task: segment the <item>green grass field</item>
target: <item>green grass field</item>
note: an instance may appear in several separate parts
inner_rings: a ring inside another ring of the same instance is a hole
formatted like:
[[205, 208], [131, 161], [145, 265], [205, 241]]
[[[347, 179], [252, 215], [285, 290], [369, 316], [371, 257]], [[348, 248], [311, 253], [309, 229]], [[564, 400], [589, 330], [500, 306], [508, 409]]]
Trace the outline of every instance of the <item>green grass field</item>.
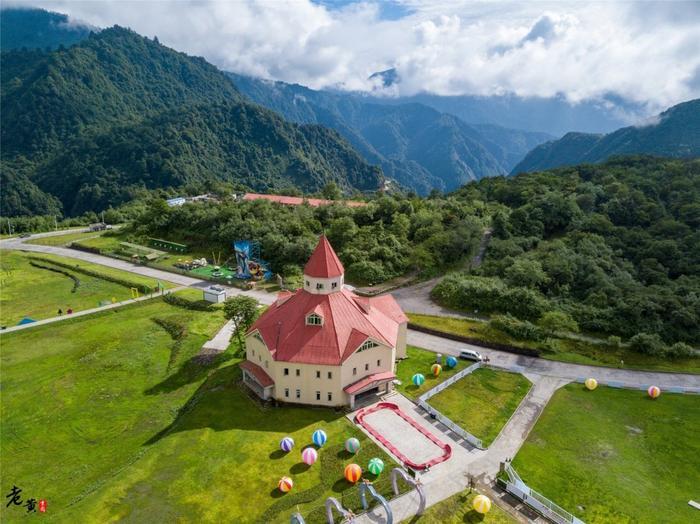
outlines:
[[[436, 361], [436, 353], [409, 345], [407, 348], [407, 358], [401, 361], [397, 362], [396, 369], [397, 378], [401, 381], [401, 385], [397, 385], [396, 389], [406, 396], [410, 398], [414, 399], [442, 382], [470, 364], [460, 360], [455, 368], [449, 369], [445, 366], [438, 377], [432, 376], [431, 367]], [[412, 383], [411, 378], [416, 373], [420, 373], [424, 375], [426, 380], [422, 386], [418, 387]]]
[[[0, 256], [0, 323], [7, 326], [14, 325], [25, 316], [38, 320], [55, 316], [60, 307], [64, 313], [71, 307], [75, 312], [100, 306], [102, 300], [110, 301], [114, 298], [119, 301], [131, 298], [131, 293], [128, 287], [64, 268], [56, 268], [74, 275], [80, 281], [80, 285], [74, 291], [74, 281], [66, 275], [30, 265], [30, 255], [14, 251], [1, 251]], [[92, 264], [81, 263], [81, 266], [96, 270], [103, 274], [125, 278], [131, 281], [155, 286], [154, 280]], [[43, 258], [76, 264], [74, 260], [49, 255], [39, 255]], [[41, 266], [52, 267], [49, 263], [37, 261]]]
[[556, 392], [512, 464], [526, 483], [589, 524], [604, 523], [682, 523], [697, 522], [699, 511], [688, 506], [689, 499], [697, 500], [700, 481], [700, 396], [663, 393], [657, 400], [650, 400], [644, 391], [621, 390], [603, 387], [589, 393], [581, 384], [572, 384]]
[[430, 404], [458, 425], [480, 439], [485, 446], [490, 445], [530, 389], [531, 384], [523, 375], [485, 368], [480, 368], [429, 399]]
[[518, 522], [507, 513], [492, 502], [491, 510], [487, 514], [482, 515], [475, 511], [472, 506], [473, 498], [479, 494], [474, 491], [470, 492], [464, 491], [448, 498], [428, 508], [422, 516], [405, 520], [402, 524], [461, 524], [465, 523], [470, 524], [510, 524]]
[[65, 233], [67, 234], [31, 239], [33, 238], [28, 239], [27, 243], [31, 244], [51, 246], [64, 246], [72, 242], [85, 241], [89, 239], [98, 239], [105, 233], [104, 231], [100, 232], [88, 231], [89, 232], [81, 231], [83, 232]]
[[[53, 522], [104, 522], [122, 520], [137, 522], [286, 522], [297, 505], [310, 522], [323, 522], [322, 504], [330, 494], [359, 509], [358, 492], [341, 477], [344, 465], [354, 460], [364, 467], [372, 456], [383, 457], [388, 472], [392, 462], [341, 414], [331, 410], [288, 407], [263, 409], [241, 389], [237, 362], [230, 350], [207, 366], [191, 359], [224, 322], [220, 309], [213, 313], [192, 311], [155, 300], [85, 317], [2, 336], [2, 431], [0, 439], [4, 484], [17, 485], [26, 497], [46, 498], [50, 505], [46, 518]], [[321, 449], [319, 463], [308, 469], [301, 463], [300, 453], [316, 427], [326, 429], [330, 441]], [[152, 319], [165, 320], [186, 327], [186, 337], [176, 341]], [[26, 516], [24, 508], [4, 507], [0, 508], [1, 522], [18, 522]], [[341, 447], [347, 436], [357, 436], [363, 445], [359, 454], [352, 459]], [[290, 494], [282, 495], [275, 488], [282, 475], [292, 476], [296, 486]], [[298, 444], [290, 455], [278, 451], [278, 440], [290, 434]], [[386, 494], [389, 490], [386, 472], [377, 482]]]
[[486, 341], [542, 350], [542, 357], [547, 359], [582, 364], [615, 367], [620, 367], [620, 360], [624, 361], [624, 368], [670, 371], [680, 371], [688, 373], [700, 373], [700, 358], [672, 359], [654, 357], [633, 352], [623, 347], [618, 348], [605, 344], [595, 344], [581, 340], [558, 338], [552, 338], [548, 345], [538, 342], [516, 340], [502, 332], [489, 327], [487, 323], [473, 320], [408, 313], [409, 319], [413, 323], [434, 329]]

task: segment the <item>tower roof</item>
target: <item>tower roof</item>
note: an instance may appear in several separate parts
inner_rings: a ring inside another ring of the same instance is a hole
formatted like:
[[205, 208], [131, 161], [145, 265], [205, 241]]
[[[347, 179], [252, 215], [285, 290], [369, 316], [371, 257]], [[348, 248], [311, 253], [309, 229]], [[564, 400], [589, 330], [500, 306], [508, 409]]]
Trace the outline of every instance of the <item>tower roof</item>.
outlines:
[[304, 269], [304, 274], [316, 278], [331, 278], [340, 276], [344, 274], [344, 268], [325, 235], [321, 235], [318, 243], [314, 251], [308, 261]]

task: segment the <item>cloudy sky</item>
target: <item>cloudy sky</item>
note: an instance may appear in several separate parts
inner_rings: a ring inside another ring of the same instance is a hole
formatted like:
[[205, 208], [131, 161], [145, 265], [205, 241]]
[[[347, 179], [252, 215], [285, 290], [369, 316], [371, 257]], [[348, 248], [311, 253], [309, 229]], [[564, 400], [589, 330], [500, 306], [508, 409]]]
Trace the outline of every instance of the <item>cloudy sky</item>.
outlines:
[[423, 90], [439, 94], [492, 94], [513, 93], [524, 96], [564, 96], [573, 103], [613, 94], [644, 105], [652, 112], [684, 100], [700, 97], [700, 2], [482, 2], [461, 2], [445, 0], [346, 1], [318, 0], [221, 1], [217, 0], [127, 1], [75, 1], [35, 0], [24, 4], [44, 7], [103, 28], [118, 23], [150, 37], [157, 35], [161, 43], [190, 54], [201, 55], [222, 69], [319, 88], [330, 87], [357, 90], [377, 89], [377, 81], [368, 80], [372, 73], [395, 67], [401, 82], [385, 94], [409, 95]]

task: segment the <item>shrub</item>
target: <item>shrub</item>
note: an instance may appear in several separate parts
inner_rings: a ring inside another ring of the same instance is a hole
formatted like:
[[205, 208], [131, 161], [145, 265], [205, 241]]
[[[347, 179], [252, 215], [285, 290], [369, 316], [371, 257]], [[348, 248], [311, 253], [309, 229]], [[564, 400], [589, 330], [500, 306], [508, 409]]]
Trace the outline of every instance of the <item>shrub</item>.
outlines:
[[630, 339], [630, 348], [634, 351], [643, 354], [657, 356], [663, 355], [666, 352], [666, 348], [658, 334], [638, 333]]
[[167, 303], [175, 306], [182, 307], [186, 309], [197, 311], [211, 311], [215, 308], [212, 304], [202, 301], [192, 301], [179, 296], [170, 293], [163, 295], [163, 300]]
[[488, 326], [503, 332], [516, 339], [525, 340], [540, 341], [544, 339], [544, 334], [540, 328], [528, 321], [522, 321], [510, 315], [496, 315], [490, 321]]
[[695, 356], [696, 354], [695, 350], [689, 345], [682, 342], [677, 342], [668, 348], [668, 356], [675, 358], [681, 358]]
[[620, 337], [616, 335], [612, 335], [607, 338], [607, 340], [608, 344], [613, 347], [617, 348], [621, 347], [622, 341], [621, 337]]

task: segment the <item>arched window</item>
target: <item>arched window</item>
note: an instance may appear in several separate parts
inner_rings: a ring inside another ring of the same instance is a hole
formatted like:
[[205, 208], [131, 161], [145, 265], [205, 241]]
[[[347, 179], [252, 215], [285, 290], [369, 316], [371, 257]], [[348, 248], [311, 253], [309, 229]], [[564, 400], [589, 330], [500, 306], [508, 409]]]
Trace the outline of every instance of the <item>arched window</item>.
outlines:
[[306, 318], [306, 324], [309, 325], [319, 325], [317, 326], [323, 325], [323, 320], [321, 316], [315, 313], [311, 313], [313, 314], [309, 314]]
[[357, 351], [359, 352], [374, 348], [379, 346], [380, 345], [376, 343], [369, 339], [367, 339], [358, 349]]

